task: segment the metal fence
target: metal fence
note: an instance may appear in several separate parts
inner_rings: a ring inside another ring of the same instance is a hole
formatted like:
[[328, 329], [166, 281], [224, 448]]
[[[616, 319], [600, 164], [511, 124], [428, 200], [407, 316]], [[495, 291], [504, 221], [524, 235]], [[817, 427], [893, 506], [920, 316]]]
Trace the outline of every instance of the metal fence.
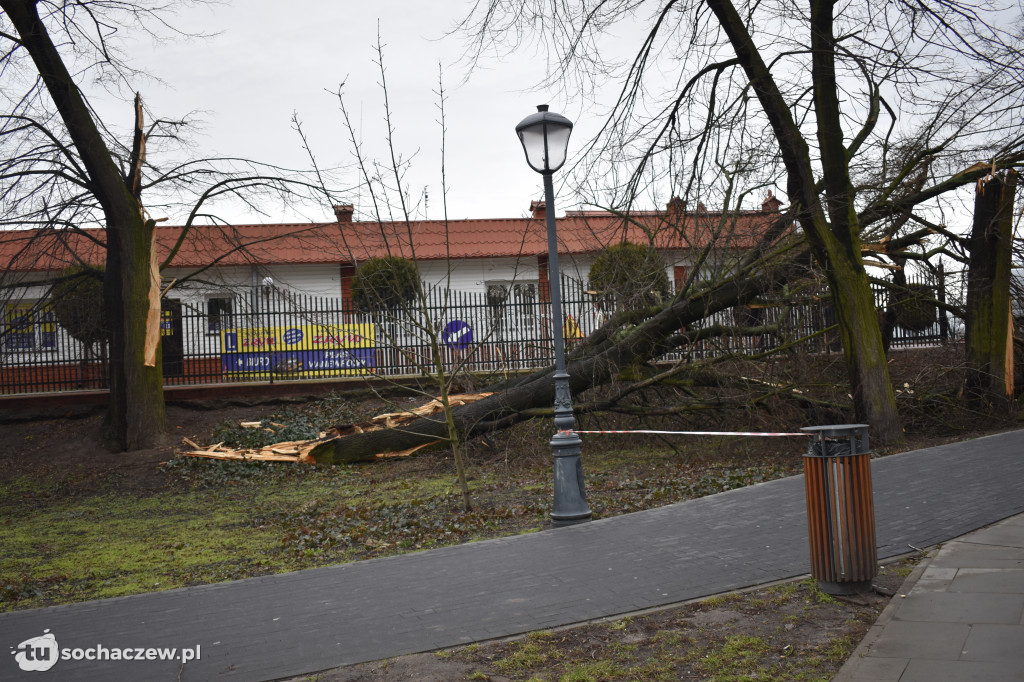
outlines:
[[[534, 283], [489, 286], [487, 292], [465, 292], [436, 288], [428, 290], [425, 303], [372, 314], [357, 313], [350, 300], [311, 297], [273, 286], [263, 286], [203, 310], [170, 297], [165, 299], [161, 327], [164, 376], [166, 385], [195, 385], [373, 376], [393, 377], [434, 373], [439, 365], [448, 373], [462, 371], [506, 373], [546, 366], [554, 362], [550, 305]], [[106, 349], [101, 344], [83, 345], [60, 326], [44, 305], [21, 309], [8, 305], [0, 338], [0, 394], [106, 389], [107, 385]], [[748, 333], [723, 333], [684, 344], [663, 359], [672, 360], [734, 353], [755, 354], [798, 341], [801, 352], [834, 352], [841, 349], [835, 330], [800, 341], [836, 323], [834, 311], [826, 291], [782, 300], [765, 300], [714, 314], [679, 332], [692, 334], [702, 329], [746, 328]], [[564, 277], [562, 286], [565, 339], [569, 350], [599, 327], [612, 312], [607, 300], [587, 292], [581, 281]], [[942, 313], [926, 326], [895, 327], [890, 347], [936, 345], [954, 337], [958, 326]], [[879, 288], [875, 293], [879, 311], [890, 306], [889, 295]]]

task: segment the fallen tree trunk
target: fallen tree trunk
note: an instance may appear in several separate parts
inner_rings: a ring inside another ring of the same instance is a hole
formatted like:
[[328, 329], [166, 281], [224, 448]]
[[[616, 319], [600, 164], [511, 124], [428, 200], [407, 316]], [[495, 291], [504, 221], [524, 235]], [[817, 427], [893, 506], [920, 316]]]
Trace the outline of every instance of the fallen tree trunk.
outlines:
[[[698, 322], [716, 312], [751, 301], [759, 295], [799, 276], [803, 270], [791, 259], [757, 275], [735, 276], [683, 298], [677, 298], [633, 326], [621, 329], [621, 320], [630, 317], [614, 318], [581, 343], [569, 356], [567, 366], [573, 395], [611, 380], [621, 367], [654, 359], [673, 349], [672, 339], [681, 327]], [[527, 411], [539, 407], [552, 405], [554, 400], [553, 366], [526, 376], [485, 388], [493, 394], [482, 400], [453, 409], [452, 414], [461, 439], [465, 439], [511, 426], [528, 418]], [[398, 428], [347, 435], [318, 445], [309, 454], [318, 463], [335, 464], [372, 459], [376, 453], [403, 450], [447, 441], [447, 426], [443, 420], [423, 417]]]
[[[183, 456], [212, 459], [315, 463], [310, 454], [314, 449], [349, 435], [392, 430], [416, 420], [443, 411], [442, 399], [438, 398], [420, 407], [379, 415], [364, 423], [337, 425], [320, 434], [319, 438], [311, 440], [280, 442], [258, 448], [225, 448], [223, 442], [203, 448], [186, 438], [182, 441], [193, 449], [182, 453]], [[418, 450], [440, 442], [436, 440], [421, 443], [402, 450], [384, 450], [344, 461], [368, 461], [376, 459], [407, 456]], [[460, 406], [488, 397], [488, 393], [449, 395], [449, 406]], [[273, 428], [265, 427], [262, 421], [241, 422], [243, 428], [264, 429], [274, 434]], [[282, 428], [285, 425], [269, 422], [270, 426]]]

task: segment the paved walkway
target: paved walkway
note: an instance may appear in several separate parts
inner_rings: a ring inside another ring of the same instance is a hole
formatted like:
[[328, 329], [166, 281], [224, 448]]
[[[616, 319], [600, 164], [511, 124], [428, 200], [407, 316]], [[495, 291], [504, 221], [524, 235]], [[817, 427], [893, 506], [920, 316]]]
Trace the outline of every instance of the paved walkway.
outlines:
[[[233, 582], [0, 615], [0, 644], [11, 648], [48, 630], [62, 650], [133, 647], [200, 647], [198, 658], [183, 665], [176, 661], [59, 660], [47, 673], [22, 673], [12, 658], [0, 658], [0, 679], [61, 680], [271, 680], [344, 665], [569, 624], [664, 605], [807, 573], [809, 566], [803, 479], [797, 476], [660, 508], [560, 529], [445, 548], [432, 551]], [[947, 541], [1024, 511], [1024, 430], [878, 459], [872, 464], [879, 557], [891, 556]]]
[[922, 562], [906, 582], [836, 678], [834, 682], [992, 682], [1024, 680], [1024, 515], [1019, 515], [945, 544], [933, 559]]

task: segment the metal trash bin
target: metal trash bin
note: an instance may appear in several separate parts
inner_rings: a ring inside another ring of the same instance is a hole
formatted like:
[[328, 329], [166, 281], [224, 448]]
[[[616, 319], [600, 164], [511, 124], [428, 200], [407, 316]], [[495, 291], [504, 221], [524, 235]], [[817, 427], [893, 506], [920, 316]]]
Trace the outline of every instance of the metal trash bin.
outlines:
[[830, 594], [851, 594], [870, 586], [870, 582], [877, 574], [877, 557], [868, 435], [868, 426], [863, 424], [845, 424], [801, 428], [814, 437], [804, 458], [805, 483], [812, 576], [817, 579], [821, 590]]

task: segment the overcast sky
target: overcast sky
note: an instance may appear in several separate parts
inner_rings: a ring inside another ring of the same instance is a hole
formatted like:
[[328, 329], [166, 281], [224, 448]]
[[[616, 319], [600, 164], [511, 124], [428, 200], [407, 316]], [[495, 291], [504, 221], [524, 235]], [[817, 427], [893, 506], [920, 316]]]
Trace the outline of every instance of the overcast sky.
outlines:
[[[515, 217], [526, 214], [531, 200], [542, 195], [541, 177], [527, 167], [513, 127], [543, 102], [576, 122], [570, 154], [599, 126], [598, 114], [565, 96], [533, 89], [546, 75], [543, 57], [525, 49], [470, 73], [459, 61], [465, 47], [463, 37], [445, 35], [472, 3], [393, 0], [357, 3], [316, 0], [237, 0], [232, 4], [182, 9], [170, 22], [185, 30], [218, 33], [209, 39], [158, 44], [146, 39], [128, 43], [128, 61], [167, 82], [143, 84], [142, 94], [153, 114], [169, 117], [200, 109], [207, 126], [197, 141], [204, 153], [242, 156], [293, 167], [306, 163], [298, 136], [290, 129], [292, 112], [299, 114], [320, 163], [330, 166], [352, 163], [352, 150], [333, 91], [343, 82], [346, 104], [370, 157], [385, 158], [382, 90], [375, 52], [378, 29], [385, 45], [385, 61], [398, 150], [405, 158], [417, 154], [405, 181], [415, 201], [429, 188], [429, 218], [442, 218], [438, 100], [439, 63], [446, 87], [448, 217]], [[574, 198], [559, 196], [559, 213], [573, 206]], [[351, 195], [351, 201], [369, 208], [365, 196]], [[120, 103], [124, 118], [130, 121], [130, 108]], [[334, 219], [326, 210], [320, 219]]]
[[[195, 142], [204, 155], [238, 156], [296, 168], [308, 167], [305, 154], [290, 122], [293, 112], [297, 114], [322, 166], [351, 166], [355, 157], [333, 92], [343, 83], [346, 104], [368, 157], [386, 160], [383, 95], [375, 50], [379, 30], [384, 49], [397, 153], [413, 161], [404, 181], [414, 203], [420, 203], [425, 189], [430, 191], [427, 218], [442, 218], [440, 135], [437, 88], [440, 64], [447, 92], [446, 174], [449, 218], [512, 217], [526, 215], [531, 200], [542, 197], [541, 177], [527, 166], [513, 128], [542, 102], [576, 122], [569, 153], [576, 154], [603, 123], [602, 112], [613, 102], [619, 84], [610, 80], [592, 102], [581, 93], [536, 89], [549, 73], [543, 55], [528, 45], [501, 59], [491, 59], [471, 71], [461, 59], [467, 43], [464, 34], [446, 35], [472, 8], [474, 1], [379, 0], [361, 3], [320, 0], [235, 0], [231, 4], [183, 5], [168, 21], [183, 30], [216, 34], [202, 40], [175, 40], [155, 44], [145, 36], [126, 42], [126, 60], [163, 80], [138, 85], [152, 114], [169, 118], [200, 110], [206, 126]], [[326, 205], [300, 215], [269, 206], [267, 218], [236, 212], [225, 216], [236, 222], [251, 222], [334, 219]], [[642, 16], [634, 27], [624, 22], [601, 48], [605, 58], [609, 45], [632, 57], [646, 30]], [[105, 102], [99, 107], [106, 120], [131, 121], [130, 104]], [[556, 202], [559, 214], [579, 206], [579, 199], [562, 187]], [[370, 206], [367, 194], [354, 192], [344, 198], [368, 214]], [[355, 188], [359, 179], [354, 169], [342, 181]], [[175, 223], [183, 216], [167, 216]]]

